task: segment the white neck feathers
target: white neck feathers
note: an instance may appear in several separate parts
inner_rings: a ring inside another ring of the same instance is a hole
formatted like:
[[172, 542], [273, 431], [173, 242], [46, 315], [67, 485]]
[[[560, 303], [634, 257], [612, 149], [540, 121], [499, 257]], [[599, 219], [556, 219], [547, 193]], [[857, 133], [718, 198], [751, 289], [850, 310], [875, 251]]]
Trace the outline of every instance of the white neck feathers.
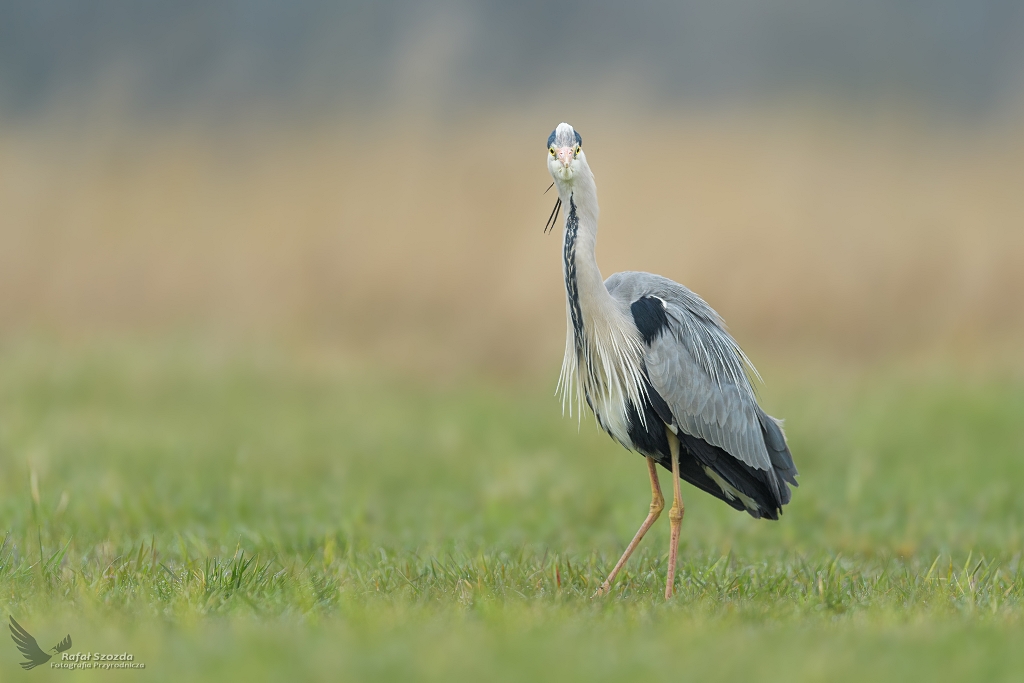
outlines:
[[631, 318], [631, 312], [610, 296], [604, 284], [595, 256], [597, 225], [599, 212], [593, 176], [585, 159], [571, 181], [557, 183], [565, 212], [563, 235], [563, 270], [567, 300], [567, 341], [558, 387], [565, 408], [572, 414], [574, 406], [582, 415], [582, 402], [587, 401], [602, 426], [628, 447], [628, 427], [625, 406], [632, 401], [643, 420], [642, 404], [645, 392], [642, 341]]

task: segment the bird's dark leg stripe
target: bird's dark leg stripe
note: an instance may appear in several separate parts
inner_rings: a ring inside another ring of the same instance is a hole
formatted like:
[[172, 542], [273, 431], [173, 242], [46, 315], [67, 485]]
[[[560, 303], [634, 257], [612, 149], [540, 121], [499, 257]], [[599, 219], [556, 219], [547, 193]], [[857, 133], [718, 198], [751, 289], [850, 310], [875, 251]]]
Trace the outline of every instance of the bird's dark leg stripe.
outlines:
[[574, 334], [574, 343], [578, 360], [585, 361], [585, 341], [577, 278], [575, 254], [576, 241], [579, 227], [579, 221], [575, 204], [570, 194], [569, 203], [569, 211], [566, 218], [566, 227], [563, 253], [566, 291]]

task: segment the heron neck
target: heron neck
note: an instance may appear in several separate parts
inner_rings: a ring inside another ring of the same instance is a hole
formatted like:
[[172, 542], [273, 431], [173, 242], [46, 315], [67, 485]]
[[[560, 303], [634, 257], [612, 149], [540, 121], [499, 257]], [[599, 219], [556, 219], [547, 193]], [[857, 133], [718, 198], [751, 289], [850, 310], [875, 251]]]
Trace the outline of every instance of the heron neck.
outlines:
[[581, 410], [584, 398], [604, 428], [623, 444], [630, 444], [624, 407], [629, 401], [635, 406], [642, 405], [643, 384], [641, 340], [627, 308], [623, 310], [607, 290], [596, 260], [595, 251], [598, 222], [598, 205], [593, 177], [585, 163], [571, 184], [559, 185], [560, 198], [566, 210], [563, 246], [563, 263], [567, 301], [568, 326], [565, 353], [559, 380], [560, 391], [571, 411], [574, 405]]
[[583, 167], [571, 186], [559, 188], [566, 211], [563, 241], [563, 267], [569, 315], [577, 349], [582, 348], [593, 324], [614, 314], [615, 304], [605, 286], [596, 258], [596, 242], [599, 212], [594, 181], [588, 167]]
[[597, 202], [588, 202], [589, 198], [578, 191], [573, 191], [564, 203], [567, 209], [565, 213], [565, 229], [562, 240], [563, 252], [565, 259], [566, 276], [573, 275], [581, 290], [581, 296], [607, 295], [600, 269], [597, 264]]

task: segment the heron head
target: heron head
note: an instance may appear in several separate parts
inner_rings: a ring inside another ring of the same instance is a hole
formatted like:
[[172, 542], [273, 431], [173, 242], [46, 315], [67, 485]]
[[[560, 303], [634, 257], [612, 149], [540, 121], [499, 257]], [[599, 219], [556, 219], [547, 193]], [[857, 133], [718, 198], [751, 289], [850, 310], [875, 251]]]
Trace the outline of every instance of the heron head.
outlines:
[[548, 167], [552, 176], [556, 181], [567, 182], [572, 179], [585, 157], [581, 148], [582, 142], [580, 134], [574, 130], [572, 126], [563, 122], [558, 125], [548, 138]]

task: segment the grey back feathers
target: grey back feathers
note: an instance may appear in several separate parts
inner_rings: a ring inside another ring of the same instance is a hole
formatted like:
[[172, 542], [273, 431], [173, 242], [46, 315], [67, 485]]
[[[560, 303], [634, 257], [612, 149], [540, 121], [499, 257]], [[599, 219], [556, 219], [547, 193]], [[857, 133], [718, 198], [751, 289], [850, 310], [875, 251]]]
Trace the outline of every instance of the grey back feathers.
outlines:
[[[644, 360], [651, 385], [661, 396], [671, 410], [675, 428], [722, 449], [755, 470], [773, 472], [795, 486], [796, 471], [779, 424], [759, 407], [746, 370], [757, 376], [752, 364], [725, 328], [723, 321], [710, 306], [690, 290], [667, 278], [643, 272], [620, 272], [608, 278], [605, 283], [610, 295], [627, 308], [644, 297], [653, 297], [661, 302], [664, 314], [661, 324], [644, 331], [646, 350]], [[784, 504], [791, 498], [788, 488], [770, 475], [768, 481], [777, 499]]]

